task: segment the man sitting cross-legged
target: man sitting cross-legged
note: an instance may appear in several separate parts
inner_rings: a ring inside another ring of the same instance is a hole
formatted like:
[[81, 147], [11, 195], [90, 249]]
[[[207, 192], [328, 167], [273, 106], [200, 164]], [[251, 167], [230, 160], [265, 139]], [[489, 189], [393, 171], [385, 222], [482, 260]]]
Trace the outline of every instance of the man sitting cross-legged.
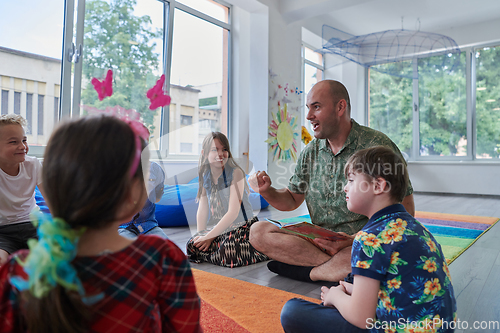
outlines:
[[[281, 230], [270, 222], [257, 222], [251, 227], [250, 242], [259, 251], [264, 253], [274, 260], [268, 264], [270, 271], [302, 281], [338, 281], [346, 277], [351, 270], [350, 263], [351, 246], [354, 236], [368, 221], [368, 217], [350, 212], [347, 207], [343, 190], [346, 180], [343, 172], [345, 163], [352, 154], [359, 150], [375, 146], [387, 146], [401, 156], [399, 149], [385, 134], [359, 124], [350, 118], [350, 102], [348, 92], [341, 82], [330, 80], [319, 81], [307, 95], [308, 119], [311, 123], [315, 137], [300, 154], [294, 174], [291, 178], [287, 188], [277, 189], [271, 186], [271, 180], [265, 171], [258, 171], [250, 177], [249, 184], [255, 191], [260, 193], [277, 210], [290, 211], [299, 207], [305, 199], [313, 223], [328, 229], [350, 235], [349, 240], [338, 242], [316, 239], [316, 246], [304, 239]], [[406, 196], [402, 203], [410, 214], [414, 215], [413, 189], [410, 182]]]

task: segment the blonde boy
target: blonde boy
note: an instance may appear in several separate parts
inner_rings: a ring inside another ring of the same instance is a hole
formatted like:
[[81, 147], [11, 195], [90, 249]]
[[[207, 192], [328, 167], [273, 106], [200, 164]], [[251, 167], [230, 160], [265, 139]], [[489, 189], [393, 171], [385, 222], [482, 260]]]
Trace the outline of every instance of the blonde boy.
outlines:
[[23, 126], [27, 125], [24, 118], [15, 114], [0, 115], [0, 266], [6, 262], [8, 255], [20, 249], [27, 248], [27, 239], [37, 237], [36, 228], [31, 224], [29, 215], [34, 209], [38, 209], [35, 200], [35, 188], [38, 184], [41, 191], [41, 165], [37, 158], [27, 156], [28, 150], [27, 138]]

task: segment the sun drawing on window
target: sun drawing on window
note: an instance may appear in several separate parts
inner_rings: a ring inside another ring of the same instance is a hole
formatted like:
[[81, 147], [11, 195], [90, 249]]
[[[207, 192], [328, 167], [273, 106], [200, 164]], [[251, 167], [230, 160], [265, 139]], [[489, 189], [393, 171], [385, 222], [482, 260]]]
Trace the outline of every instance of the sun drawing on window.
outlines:
[[275, 151], [273, 161], [278, 160], [285, 161], [293, 159], [295, 162], [297, 159], [297, 140], [299, 136], [297, 120], [297, 116], [291, 116], [287, 111], [287, 104], [285, 103], [283, 107], [277, 113], [272, 113], [273, 119], [269, 127], [269, 133], [270, 137], [265, 141], [270, 144], [269, 152]]

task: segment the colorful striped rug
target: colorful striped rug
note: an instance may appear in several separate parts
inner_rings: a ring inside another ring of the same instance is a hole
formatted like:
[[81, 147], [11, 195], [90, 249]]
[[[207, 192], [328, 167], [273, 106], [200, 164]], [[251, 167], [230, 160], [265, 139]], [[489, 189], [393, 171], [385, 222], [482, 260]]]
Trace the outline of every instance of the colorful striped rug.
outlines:
[[417, 211], [415, 215], [418, 220], [432, 233], [441, 246], [448, 264], [454, 261], [461, 254], [471, 246], [486, 232], [496, 223], [499, 221], [499, 218], [493, 217], [486, 217], [466, 215], [435, 213]]
[[[418, 220], [432, 233], [441, 246], [448, 264], [452, 262], [467, 249], [483, 234], [497, 222], [500, 218], [452, 214], [425, 212], [417, 211], [415, 215]], [[283, 219], [279, 220], [287, 223], [302, 221], [310, 221], [309, 214], [301, 216]]]
[[[280, 313], [285, 302], [291, 298], [298, 297], [319, 303], [319, 299], [312, 299], [299, 295], [215, 274], [193, 269], [197, 290], [202, 300], [201, 325], [206, 333], [215, 332], [256, 333], [283, 332], [280, 322]], [[449, 263], [453, 261], [499, 220], [499, 218], [423, 212], [416, 212], [417, 219], [429, 229], [440, 244]], [[283, 219], [282, 222], [293, 222], [309, 220], [308, 214], [298, 217]]]

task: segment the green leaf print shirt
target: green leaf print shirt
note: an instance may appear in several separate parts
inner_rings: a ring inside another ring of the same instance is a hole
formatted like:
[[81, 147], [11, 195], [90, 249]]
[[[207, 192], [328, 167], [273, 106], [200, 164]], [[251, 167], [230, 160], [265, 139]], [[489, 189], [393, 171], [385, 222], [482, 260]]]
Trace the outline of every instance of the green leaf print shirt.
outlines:
[[[376, 146], [384, 146], [390, 148], [404, 160], [397, 146], [384, 134], [376, 130], [360, 125], [355, 121], [351, 119], [352, 125], [351, 130], [344, 145], [337, 154], [333, 154], [326, 139], [315, 139], [310, 142], [301, 153], [298, 159], [294, 174], [290, 179], [288, 189], [294, 193], [305, 194], [306, 202], [312, 222], [317, 225], [338, 232], [342, 231], [352, 235], [359, 231], [368, 221], [368, 217], [348, 211], [345, 199], [344, 187], [346, 183], [346, 179], [344, 175], [344, 166], [351, 155], [360, 150]], [[408, 196], [414, 192], [410, 182], [407, 192]]]

